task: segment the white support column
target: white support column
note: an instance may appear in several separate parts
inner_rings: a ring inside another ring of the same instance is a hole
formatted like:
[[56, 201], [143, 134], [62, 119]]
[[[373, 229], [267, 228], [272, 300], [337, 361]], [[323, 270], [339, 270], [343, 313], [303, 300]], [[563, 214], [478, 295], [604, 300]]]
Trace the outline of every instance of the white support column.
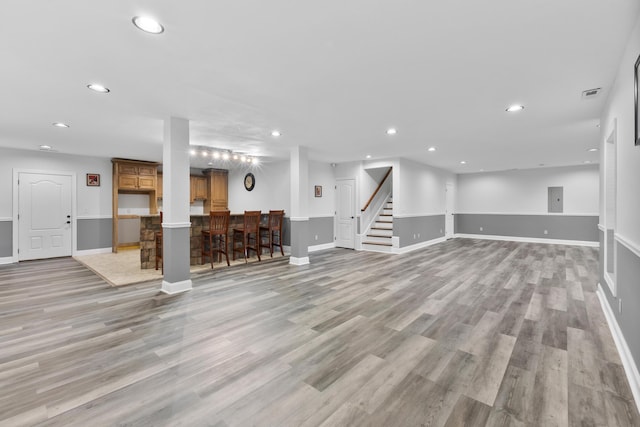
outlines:
[[308, 234], [309, 222], [308, 211], [310, 190], [308, 183], [308, 148], [297, 146], [291, 149], [290, 160], [291, 198], [290, 221], [291, 234], [290, 239], [291, 247], [290, 264], [299, 265], [309, 264], [308, 249], [309, 238]]
[[193, 289], [190, 277], [190, 204], [189, 198], [190, 188], [189, 120], [171, 117], [165, 120], [164, 131], [163, 162], [163, 245], [164, 279], [162, 285], [162, 291], [168, 294], [173, 294]]

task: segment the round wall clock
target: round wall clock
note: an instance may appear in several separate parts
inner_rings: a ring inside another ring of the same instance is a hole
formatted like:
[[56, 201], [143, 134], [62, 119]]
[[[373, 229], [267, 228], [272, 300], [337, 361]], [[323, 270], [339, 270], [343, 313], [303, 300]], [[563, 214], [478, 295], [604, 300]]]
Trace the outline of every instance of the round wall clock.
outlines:
[[247, 173], [244, 178], [244, 186], [247, 191], [251, 191], [254, 189], [255, 185], [255, 176], [251, 173]]

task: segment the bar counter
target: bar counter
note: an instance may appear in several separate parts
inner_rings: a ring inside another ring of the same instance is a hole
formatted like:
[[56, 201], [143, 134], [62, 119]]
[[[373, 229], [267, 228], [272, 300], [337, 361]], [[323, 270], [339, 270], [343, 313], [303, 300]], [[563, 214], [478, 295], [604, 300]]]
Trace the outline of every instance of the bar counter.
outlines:
[[[162, 230], [160, 219], [160, 215], [140, 215], [140, 257], [142, 269], [151, 269], [155, 268], [155, 233]], [[201, 231], [209, 229], [209, 214], [190, 214], [191, 227], [190, 232], [190, 265], [197, 265], [201, 264]], [[233, 235], [233, 228], [241, 228], [244, 224], [244, 213], [231, 213], [229, 222], [228, 245], [231, 252], [231, 246]], [[262, 213], [261, 218], [261, 225], [267, 225], [268, 221], [268, 213]], [[232, 253], [229, 252], [229, 258], [232, 259]]]

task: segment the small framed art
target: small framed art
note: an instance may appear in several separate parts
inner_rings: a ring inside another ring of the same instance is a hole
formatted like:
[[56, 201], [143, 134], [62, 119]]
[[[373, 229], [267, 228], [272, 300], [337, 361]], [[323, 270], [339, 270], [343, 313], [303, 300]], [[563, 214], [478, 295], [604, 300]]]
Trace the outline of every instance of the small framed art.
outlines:
[[317, 184], [314, 188], [314, 193], [315, 197], [322, 197], [322, 186], [318, 185]]
[[89, 186], [100, 186], [100, 174], [88, 173], [86, 175], [86, 185]]

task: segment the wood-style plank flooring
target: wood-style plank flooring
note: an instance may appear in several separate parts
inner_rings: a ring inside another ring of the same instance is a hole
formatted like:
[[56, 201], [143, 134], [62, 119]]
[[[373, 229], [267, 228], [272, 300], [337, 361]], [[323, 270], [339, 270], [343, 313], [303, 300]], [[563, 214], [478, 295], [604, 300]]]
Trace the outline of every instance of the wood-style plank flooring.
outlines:
[[132, 426], [360, 426], [640, 426], [639, 416], [617, 352], [595, 293], [598, 274], [598, 251], [594, 248], [458, 239], [400, 256], [335, 249], [312, 254], [310, 266], [289, 266], [286, 259], [194, 275], [194, 290], [177, 296], [159, 294], [160, 283], [114, 288], [72, 259], [38, 261], [0, 267], [0, 425], [91, 426], [125, 425]]

